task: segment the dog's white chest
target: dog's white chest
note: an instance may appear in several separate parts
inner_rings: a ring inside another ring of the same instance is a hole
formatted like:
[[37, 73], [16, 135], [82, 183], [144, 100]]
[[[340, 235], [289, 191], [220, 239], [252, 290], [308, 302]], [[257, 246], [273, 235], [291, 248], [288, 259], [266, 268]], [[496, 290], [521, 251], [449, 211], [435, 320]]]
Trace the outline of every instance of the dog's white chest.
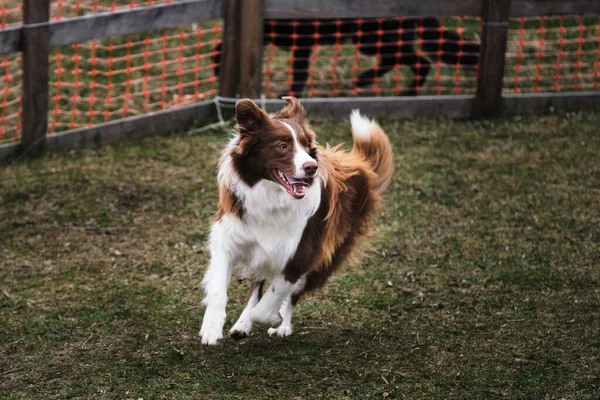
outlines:
[[[244, 274], [257, 275], [268, 277], [283, 270], [290, 259], [294, 256], [309, 218], [315, 213], [320, 203], [320, 183], [318, 182], [308, 190], [304, 199], [298, 200], [292, 198], [275, 186], [275, 190], [267, 190], [260, 185], [252, 191], [247, 192], [244, 197], [245, 215], [243, 220], [231, 218], [223, 221], [224, 232], [228, 238], [224, 241], [229, 245], [234, 244], [236, 248], [230, 250], [236, 254], [237, 264], [242, 270]], [[278, 206], [268, 208], [269, 204]]]
[[252, 273], [263, 271], [263, 273], [272, 272], [281, 272], [289, 260], [295, 253], [306, 225], [306, 219], [298, 221], [287, 221], [288, 223], [270, 225], [264, 224], [251, 224], [247, 225], [247, 241], [244, 247], [247, 249], [240, 254], [241, 267]]

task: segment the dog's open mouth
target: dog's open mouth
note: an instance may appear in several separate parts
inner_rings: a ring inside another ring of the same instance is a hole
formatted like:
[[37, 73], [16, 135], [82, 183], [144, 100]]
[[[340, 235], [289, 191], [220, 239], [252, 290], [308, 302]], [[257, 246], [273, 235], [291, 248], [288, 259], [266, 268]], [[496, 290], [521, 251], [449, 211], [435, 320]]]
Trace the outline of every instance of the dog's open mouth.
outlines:
[[291, 177], [285, 174], [277, 169], [273, 169], [272, 174], [275, 181], [285, 188], [288, 193], [292, 196], [297, 199], [302, 199], [305, 195], [305, 190], [313, 183], [313, 178], [297, 178]]

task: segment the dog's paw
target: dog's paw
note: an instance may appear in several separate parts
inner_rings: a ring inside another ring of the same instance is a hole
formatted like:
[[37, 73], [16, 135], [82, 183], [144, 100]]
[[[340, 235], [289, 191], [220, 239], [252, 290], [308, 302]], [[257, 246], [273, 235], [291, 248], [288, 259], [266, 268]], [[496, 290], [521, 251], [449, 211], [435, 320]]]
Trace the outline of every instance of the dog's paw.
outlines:
[[286, 326], [282, 324], [277, 328], [269, 328], [268, 331], [268, 335], [271, 337], [285, 337], [290, 336], [293, 332], [292, 327], [290, 326]]
[[204, 317], [200, 332], [201, 340], [201, 344], [214, 345], [218, 342], [217, 341], [223, 338], [223, 325], [225, 317], [224, 313], [217, 313], [207, 310]]
[[237, 330], [232, 330], [229, 332], [229, 336], [233, 339], [237, 341], [248, 337], [250, 336], [250, 332], [249, 331]]
[[229, 336], [235, 340], [239, 340], [250, 336], [252, 325], [251, 321], [245, 322], [247, 321], [240, 322], [239, 320], [231, 329], [229, 332]]
[[218, 341], [219, 340], [223, 338], [222, 332], [220, 331], [217, 332], [213, 331], [205, 331], [201, 330], [200, 333], [201, 339], [201, 343], [207, 345], [216, 345]]

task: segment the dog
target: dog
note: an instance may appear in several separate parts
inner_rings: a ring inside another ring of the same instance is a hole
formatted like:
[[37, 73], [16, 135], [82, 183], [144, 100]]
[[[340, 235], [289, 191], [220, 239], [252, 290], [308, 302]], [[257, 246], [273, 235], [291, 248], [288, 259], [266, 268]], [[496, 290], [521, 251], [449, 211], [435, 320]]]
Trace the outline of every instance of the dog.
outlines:
[[[464, 69], [475, 70], [479, 62], [480, 44], [473, 41], [465, 41], [459, 32], [443, 29], [438, 19], [431, 17], [415, 18], [340, 19], [311, 20], [277, 20], [265, 21], [263, 28], [264, 45], [273, 44], [278, 47], [292, 52], [292, 62], [293, 77], [289, 92], [290, 96], [301, 97], [309, 75], [309, 64], [314, 45], [333, 45], [350, 40], [362, 54], [378, 57], [379, 62], [376, 66], [361, 73], [353, 82], [356, 87], [363, 88], [373, 85], [376, 79], [381, 77], [393, 69], [395, 65], [408, 65], [411, 69], [414, 77], [408, 88], [400, 94], [413, 97], [420, 92], [427, 79], [432, 63], [442, 62], [449, 65], [459, 65]], [[222, 43], [218, 43], [215, 49], [213, 60], [215, 76], [219, 75], [220, 56], [222, 49]], [[415, 46], [420, 42], [420, 50]]]
[[[302, 295], [321, 287], [349, 256], [368, 232], [369, 220], [390, 180], [393, 172], [392, 150], [388, 137], [376, 122], [369, 120], [355, 111], [350, 116], [354, 144], [351, 151], [317, 145], [315, 134], [309, 125], [304, 107], [293, 97], [285, 97], [287, 106], [274, 115], [268, 115], [249, 99], [238, 100], [235, 107], [236, 132], [220, 157], [218, 171], [219, 205], [209, 236], [210, 261], [203, 280], [205, 295], [203, 302], [206, 308], [200, 332], [202, 344], [214, 345], [221, 338], [226, 316], [227, 292], [233, 269], [238, 266], [243, 277], [250, 279], [251, 287], [244, 310], [230, 331], [230, 336], [237, 339], [249, 336], [254, 322], [269, 326], [269, 336], [285, 337], [292, 333], [291, 314]], [[271, 281], [267, 289], [263, 290], [266, 281]]]

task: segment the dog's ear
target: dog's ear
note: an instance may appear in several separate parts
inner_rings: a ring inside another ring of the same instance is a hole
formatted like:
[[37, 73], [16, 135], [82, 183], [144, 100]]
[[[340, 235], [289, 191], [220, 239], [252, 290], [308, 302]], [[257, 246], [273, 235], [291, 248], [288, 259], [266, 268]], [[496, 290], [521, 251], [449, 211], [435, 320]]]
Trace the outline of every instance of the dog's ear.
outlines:
[[307, 113], [301, 104], [295, 97], [291, 96], [286, 96], [281, 98], [289, 103], [282, 110], [278, 112], [277, 116], [280, 118], [290, 119], [294, 119], [301, 123], [305, 122]]
[[249, 99], [240, 99], [235, 106], [235, 113], [237, 125], [236, 130], [243, 135], [251, 135], [261, 128], [269, 125], [270, 117], [253, 102]]

